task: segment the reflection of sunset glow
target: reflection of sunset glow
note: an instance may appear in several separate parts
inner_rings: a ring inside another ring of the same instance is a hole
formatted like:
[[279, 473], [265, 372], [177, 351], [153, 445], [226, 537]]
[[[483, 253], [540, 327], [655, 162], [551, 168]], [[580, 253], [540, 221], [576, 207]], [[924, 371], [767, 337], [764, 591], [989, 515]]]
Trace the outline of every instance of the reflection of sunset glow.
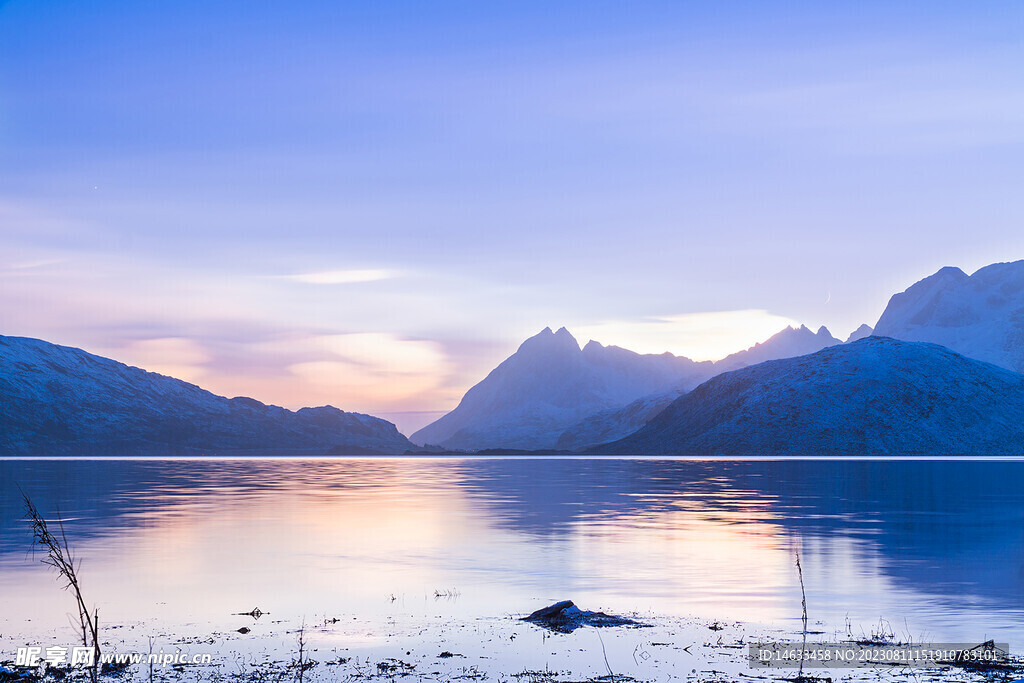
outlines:
[[[630, 568], [631, 591], [635, 597], [662, 610], [711, 618], [751, 619], [766, 622], [779, 618], [790, 610], [790, 591], [794, 577], [791, 559], [784, 550], [784, 530], [769, 519], [756, 519], [742, 513], [724, 513], [711, 518], [680, 510], [590, 522], [580, 527], [575, 539], [573, 554], [589, 563], [587, 569], [595, 586], [614, 585], [622, 557], [637, 558]], [[667, 592], [675, 597], [667, 607], [659, 598]], [[751, 594], [751, 585], [760, 586], [757, 594]], [[610, 592], [597, 589], [602, 593], [610, 597]]]
[[[284, 485], [273, 495], [254, 496], [244, 490], [210, 488], [190, 504], [182, 502], [182, 491], [153, 500], [156, 510], [143, 516], [142, 526], [131, 529], [127, 538], [118, 538], [119, 569], [145, 583], [134, 585], [134, 590], [164, 598], [178, 618], [187, 619], [218, 604], [223, 615], [253, 603], [304, 606], [305, 610], [375, 611], [390, 594], [415, 589], [418, 597], [451, 581], [442, 567], [421, 561], [459, 536], [462, 523], [472, 527], [460, 533], [480, 534], [457, 497], [457, 489], [445, 493], [442, 506], [418, 497], [415, 473], [386, 469], [372, 473], [372, 486], [324, 488], [309, 490], [300, 485]], [[195, 586], [202, 585], [201, 606], [194, 596]]]
[[[454, 608], [477, 614], [516, 612], [532, 602], [537, 591], [565, 590], [586, 604], [621, 603], [627, 594], [630, 609], [657, 609], [675, 614], [772, 620], [792, 609], [788, 601], [794, 578], [789, 553], [780, 551], [781, 529], [743, 493], [722, 488], [717, 506], [703, 500], [687, 503], [689, 509], [650, 510], [629, 515], [579, 519], [567, 537], [542, 543], [490, 524], [487, 507], [466, 498], [458, 478], [452, 478], [441, 461], [310, 460], [300, 468], [277, 462], [295, 477], [256, 489], [257, 475], [243, 473], [242, 480], [226, 486], [214, 480], [203, 490], [169, 489], [150, 498], [150, 506], [131, 527], [106, 542], [116, 545], [117, 566], [103, 572], [104, 594], [124, 597], [117, 611], [129, 615], [147, 603], [166, 603], [161, 613], [184, 621], [202, 614], [227, 615], [251, 604], [289, 605], [292, 610], [358, 613], [379, 611], [392, 594], [417, 604], [438, 587], [458, 586], [464, 597]], [[623, 558], [630, 558], [630, 572], [622, 574]], [[102, 562], [95, 549], [90, 552], [90, 563]], [[471, 590], [477, 581], [483, 592]], [[759, 586], [753, 599], [750, 586]]]

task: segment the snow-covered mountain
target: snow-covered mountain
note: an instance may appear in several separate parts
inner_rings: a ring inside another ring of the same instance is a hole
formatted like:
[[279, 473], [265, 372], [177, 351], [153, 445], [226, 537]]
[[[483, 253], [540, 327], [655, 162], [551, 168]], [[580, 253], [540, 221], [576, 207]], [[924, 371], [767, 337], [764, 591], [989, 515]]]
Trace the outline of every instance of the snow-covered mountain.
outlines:
[[646, 424], [685, 392], [680, 389], [640, 398], [620, 408], [602, 411], [590, 416], [566, 430], [559, 437], [555, 445], [556, 450], [578, 451], [597, 445], [621, 439], [635, 432]]
[[873, 336], [853, 343], [835, 346], [808, 356], [772, 361], [717, 376], [672, 403], [638, 432], [620, 441], [597, 448], [595, 452], [627, 454], [736, 455], [1024, 455], [1024, 376], [956, 353], [942, 346]]
[[861, 324], [857, 329], [852, 332], [846, 340], [845, 343], [850, 343], [871, 336], [874, 332], [873, 328], [866, 324]]
[[906, 340], [937, 343], [970, 357], [985, 361], [1019, 372], [1024, 372], [1024, 261], [989, 265], [969, 276], [957, 267], [946, 267], [892, 297], [875, 327], [874, 334]]
[[814, 332], [802, 324], [799, 328], [789, 327], [774, 335], [764, 342], [758, 343], [746, 350], [735, 353], [716, 362], [714, 366], [716, 374], [760, 363], [769, 360], [794, 357], [813, 353], [841, 342], [832, 335], [824, 325]]
[[467, 450], [494, 448], [578, 450], [631, 434], [683, 393], [718, 373], [767, 360], [805, 354], [839, 343], [824, 327], [814, 332], [803, 326], [783, 330], [764, 342], [714, 363], [697, 362], [670, 354], [644, 355], [591, 341], [583, 349], [565, 328], [553, 332], [548, 328], [523, 343], [519, 350], [468, 392], [455, 410], [412, 435], [413, 442]]
[[[685, 392], [680, 387], [668, 392], [643, 397], [621, 408], [608, 410], [589, 416], [579, 423], [566, 430], [558, 439], [556, 447], [561, 450], [579, 450], [625, 437], [639, 429]], [[824, 326], [814, 333], [804, 325], [798, 328], [788, 327], [764, 341], [714, 363], [707, 371], [706, 378], [728, 371], [770, 360], [805, 355], [839, 343]]]
[[303, 452], [321, 454], [402, 453], [415, 448], [391, 423], [368, 415], [344, 412], [329, 406], [292, 411], [263, 404], [250, 398], [222, 398], [191, 384], [70, 348], [34, 339], [0, 336], [0, 455], [147, 455]]
[[705, 379], [712, 366], [710, 362], [699, 363], [667, 353], [658, 355], [642, 355], [620, 348], [591, 342], [581, 349], [573, 336], [564, 327], [555, 332], [547, 328], [526, 340], [518, 350], [467, 392], [458, 406], [451, 412], [411, 436], [415, 443], [439, 445], [454, 449], [478, 450], [487, 448], [542, 449], [552, 448], [565, 430], [585, 418], [598, 412], [621, 407], [638, 398], [679, 388], [692, 388]]

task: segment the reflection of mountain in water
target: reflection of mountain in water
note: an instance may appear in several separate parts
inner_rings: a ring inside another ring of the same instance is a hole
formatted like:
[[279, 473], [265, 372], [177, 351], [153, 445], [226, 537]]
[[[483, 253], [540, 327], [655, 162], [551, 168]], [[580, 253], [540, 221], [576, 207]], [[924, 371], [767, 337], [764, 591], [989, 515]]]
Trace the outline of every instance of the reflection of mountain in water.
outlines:
[[[808, 541], [845, 537], [856, 540], [866, 552], [877, 553], [883, 571], [909, 588], [959, 599], [976, 598], [1018, 607], [1024, 599], [1024, 462], [932, 461], [729, 461], [555, 460], [533, 461], [528, 468], [513, 460], [463, 462], [467, 492], [489, 508], [494, 522], [531, 535], [571, 534], [575, 522], [596, 517], [638, 515], [648, 518], [669, 512], [686, 511], [730, 524], [738, 515], [765, 519]], [[826, 552], [830, 544], [813, 544]]]
[[244, 506], [279, 490], [324, 493], [345, 490], [354, 494], [362, 487], [382, 487], [401, 483], [404, 477], [415, 476], [429, 480], [429, 471], [410, 475], [406, 463], [427, 462], [414, 460], [291, 459], [271, 460], [253, 458], [232, 460], [82, 460], [72, 459], [52, 460], [0, 461], [0, 553], [24, 552], [29, 527], [22, 518], [24, 509], [19, 487], [50, 517], [59, 510], [73, 538], [80, 539], [117, 534], [119, 530], [152, 524], [156, 516], [170, 516], [189, 510], [215, 514], [231, 505]]
[[154, 518], [199, 510], [215, 515], [227, 503], [243, 506], [279, 491], [303, 491], [312, 495], [339, 493], [360, 497], [364, 487], [425, 488], [457, 495], [461, 490], [484, 524], [542, 539], [571, 538], [581, 525], [604, 521], [626, 526], [670, 524], [682, 514], [727, 525], [750, 519], [766, 521], [772, 530], [803, 539], [821, 567], [841, 567], [847, 559], [831, 556], [832, 540], [847, 539], [856, 550], [855, 562], [873, 566], [907, 590], [1016, 609], [1024, 602], [1024, 462], [944, 461], [668, 461], [605, 459], [511, 459], [424, 460], [150, 461], [0, 461], [0, 558], [24, 559], [28, 533], [15, 483], [25, 489], [43, 511], [60, 509], [76, 542], [154, 523]]

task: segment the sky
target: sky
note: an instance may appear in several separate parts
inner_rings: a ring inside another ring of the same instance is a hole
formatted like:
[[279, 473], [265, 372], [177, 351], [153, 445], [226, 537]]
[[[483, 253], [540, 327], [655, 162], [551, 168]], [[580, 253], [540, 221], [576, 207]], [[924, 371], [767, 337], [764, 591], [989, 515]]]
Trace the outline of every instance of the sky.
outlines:
[[825, 325], [838, 337], [878, 318], [890, 296], [948, 264], [971, 271], [1024, 254], [1024, 5], [1017, 2], [445, 2], [145, 2], [12, 0], [0, 3], [0, 334], [44, 338], [185, 379], [212, 390], [292, 407], [328, 404], [392, 418], [407, 433], [454, 406], [466, 389], [541, 328], [565, 326], [580, 339], [707, 360], [747, 347], [789, 324]]

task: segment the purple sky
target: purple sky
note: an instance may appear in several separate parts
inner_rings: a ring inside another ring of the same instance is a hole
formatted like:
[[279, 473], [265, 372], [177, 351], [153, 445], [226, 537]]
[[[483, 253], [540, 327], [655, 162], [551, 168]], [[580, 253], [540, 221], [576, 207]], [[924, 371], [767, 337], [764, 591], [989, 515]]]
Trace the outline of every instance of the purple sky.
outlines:
[[636, 349], [716, 358], [749, 345], [787, 324], [827, 325], [838, 337], [877, 319], [889, 296], [946, 264], [973, 270], [988, 263], [1024, 257], [1024, 7], [1018, 3], [556, 3], [145, 3], [12, 1], [0, 4], [0, 334], [41, 337], [181, 377], [228, 395], [244, 394], [292, 407], [321, 403], [393, 417], [406, 429], [430, 415], [396, 416], [397, 411], [444, 411], [526, 337], [548, 325]]

